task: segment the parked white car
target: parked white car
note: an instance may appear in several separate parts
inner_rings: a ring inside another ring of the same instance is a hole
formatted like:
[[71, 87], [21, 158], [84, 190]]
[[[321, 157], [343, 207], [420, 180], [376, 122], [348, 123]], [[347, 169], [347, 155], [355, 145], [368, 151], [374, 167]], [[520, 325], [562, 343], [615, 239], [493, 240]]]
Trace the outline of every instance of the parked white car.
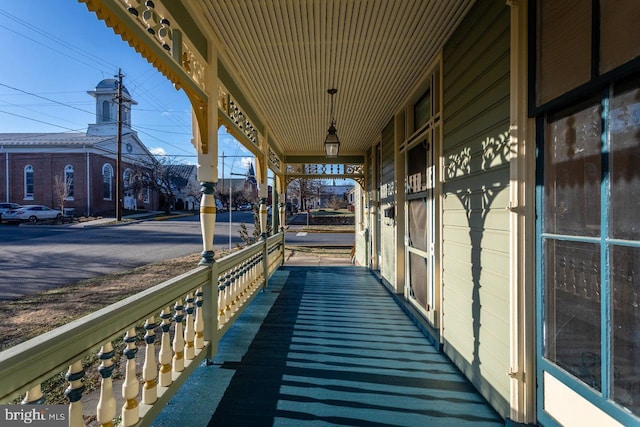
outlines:
[[16, 203], [0, 203], [0, 222], [2, 221], [2, 217], [3, 215], [11, 210], [19, 209], [22, 206]]
[[43, 205], [25, 205], [7, 212], [3, 215], [3, 219], [9, 222], [15, 222], [28, 221], [34, 223], [40, 220], [53, 219], [62, 219], [62, 211], [53, 209]]

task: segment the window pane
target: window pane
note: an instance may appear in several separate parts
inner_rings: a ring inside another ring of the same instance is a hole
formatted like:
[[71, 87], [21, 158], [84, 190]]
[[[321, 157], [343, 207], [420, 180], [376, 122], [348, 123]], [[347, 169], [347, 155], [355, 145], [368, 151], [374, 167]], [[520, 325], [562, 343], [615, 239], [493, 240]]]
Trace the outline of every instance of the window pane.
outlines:
[[420, 306], [428, 309], [429, 300], [428, 299], [428, 270], [427, 259], [414, 253], [409, 253], [410, 280], [412, 296], [418, 301]]
[[591, 4], [591, 0], [540, 0], [538, 1], [537, 70], [537, 104], [541, 105], [589, 81], [591, 77]]
[[409, 201], [409, 214], [408, 218], [409, 224], [409, 245], [414, 248], [427, 252], [429, 250], [428, 237], [427, 210], [427, 200], [423, 198]]
[[623, 91], [612, 98], [609, 128], [610, 132], [611, 170], [611, 186], [610, 221], [609, 225], [611, 237], [619, 239], [640, 240], [640, 221], [638, 221], [638, 212], [640, 212], [640, 161], [640, 90], [637, 86], [629, 90]]
[[66, 197], [70, 197], [70, 198], [74, 197], [74, 175], [73, 171], [69, 172], [65, 172], [65, 185], [67, 190]]
[[601, 386], [600, 363], [601, 351], [600, 265], [600, 251], [598, 245], [588, 243], [547, 240], [545, 244], [544, 291], [544, 356], [574, 375], [590, 386], [600, 390]]
[[604, 73], [635, 58], [640, 55], [640, 43], [636, 42], [640, 39], [640, 4], [637, 0], [600, 0], [600, 36], [601, 40], [600, 51], [600, 72]]
[[111, 175], [107, 174], [105, 174], [103, 178], [103, 198], [106, 199], [111, 199], [112, 195], [111, 192], [112, 182]]
[[429, 164], [427, 156], [428, 154], [428, 143], [426, 139], [407, 151], [407, 176], [410, 194], [427, 190], [427, 176], [426, 174]]
[[414, 106], [414, 130], [417, 130], [423, 126], [431, 117], [431, 98], [430, 89], [427, 89], [421, 97]]
[[600, 213], [601, 145], [600, 141], [601, 129], [600, 107], [599, 103], [552, 120], [548, 123], [545, 145], [544, 168], [545, 172], [544, 219], [545, 232], [570, 235], [600, 236]]
[[26, 172], [25, 173], [25, 196], [33, 196], [34, 190], [34, 175], [33, 171], [28, 171]]
[[611, 250], [611, 264], [610, 279], [612, 291], [613, 347], [613, 397], [615, 401], [625, 406], [637, 415], [640, 415], [640, 273], [640, 248], [636, 248], [613, 246]]

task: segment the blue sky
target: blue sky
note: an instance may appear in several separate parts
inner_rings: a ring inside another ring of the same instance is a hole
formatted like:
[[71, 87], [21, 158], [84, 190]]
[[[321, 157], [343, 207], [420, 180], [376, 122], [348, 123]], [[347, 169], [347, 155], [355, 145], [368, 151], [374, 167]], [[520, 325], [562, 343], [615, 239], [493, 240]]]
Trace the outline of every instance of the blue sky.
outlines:
[[[121, 67], [125, 85], [132, 96], [138, 103], [132, 110], [132, 125], [145, 145], [154, 153], [167, 155], [175, 161], [196, 164], [195, 150], [191, 144], [191, 121], [190, 104], [182, 91], [178, 91], [157, 71], [82, 4], [74, 0], [5, 0], [0, 3], [0, 39], [3, 45], [3, 65], [0, 69], [0, 133], [27, 132], [85, 132], [88, 124], [95, 122], [95, 101], [87, 92], [93, 90], [102, 79], [115, 77]], [[246, 162], [252, 155], [221, 128], [219, 134], [219, 154], [226, 154], [224, 171], [226, 177], [230, 173], [246, 173]]]

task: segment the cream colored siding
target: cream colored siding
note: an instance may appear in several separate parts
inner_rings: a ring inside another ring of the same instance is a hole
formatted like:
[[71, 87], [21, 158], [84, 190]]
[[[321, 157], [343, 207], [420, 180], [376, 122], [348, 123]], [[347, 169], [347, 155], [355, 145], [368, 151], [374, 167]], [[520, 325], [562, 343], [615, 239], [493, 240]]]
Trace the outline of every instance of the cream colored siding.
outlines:
[[509, 231], [508, 211], [509, 159], [507, 147], [509, 123], [509, 10], [505, 2], [478, 1], [443, 50], [444, 81], [442, 243], [443, 328], [444, 350], [499, 412], [504, 418], [509, 415], [509, 381], [506, 374], [509, 367]]
[[396, 247], [395, 242], [395, 221], [384, 217], [384, 209], [394, 207], [395, 199], [394, 174], [395, 170], [394, 163], [394, 143], [393, 120], [387, 124], [382, 133], [381, 162], [381, 174], [382, 178], [381, 183], [381, 199], [379, 215], [381, 215], [381, 246], [382, 258], [380, 268], [381, 275], [391, 284], [395, 286], [395, 251]]

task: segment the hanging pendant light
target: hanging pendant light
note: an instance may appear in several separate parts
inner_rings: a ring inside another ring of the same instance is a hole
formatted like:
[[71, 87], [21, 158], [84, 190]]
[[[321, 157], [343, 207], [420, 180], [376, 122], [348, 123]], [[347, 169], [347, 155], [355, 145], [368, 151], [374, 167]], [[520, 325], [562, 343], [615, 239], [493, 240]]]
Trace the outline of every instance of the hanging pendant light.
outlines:
[[328, 90], [328, 92], [331, 96], [331, 112], [330, 125], [328, 129], [324, 144], [325, 151], [326, 157], [330, 158], [334, 158], [338, 156], [338, 154], [340, 143], [336, 133], [337, 131], [335, 127], [334, 110], [333, 95], [337, 94], [337, 89], [333, 88]]

